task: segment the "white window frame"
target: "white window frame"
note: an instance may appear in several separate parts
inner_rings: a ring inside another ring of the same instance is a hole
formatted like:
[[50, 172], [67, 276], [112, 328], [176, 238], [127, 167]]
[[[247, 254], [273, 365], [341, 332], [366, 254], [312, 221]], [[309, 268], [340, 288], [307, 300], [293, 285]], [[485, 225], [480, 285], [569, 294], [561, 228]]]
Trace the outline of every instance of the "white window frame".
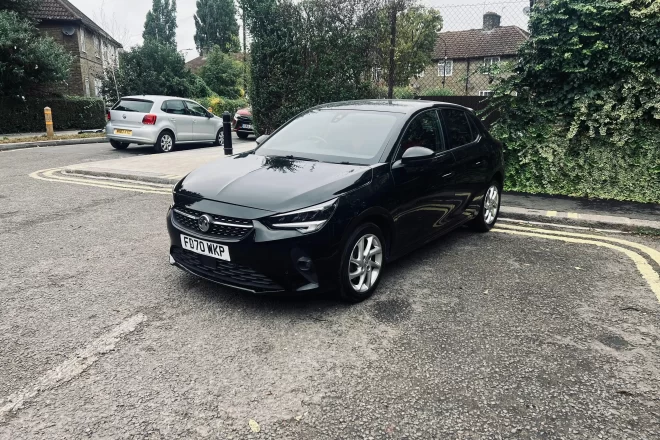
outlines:
[[[438, 77], [448, 76], [452, 76], [453, 74], [453, 61], [452, 59], [449, 59], [445, 60], [440, 60], [437, 65], [438, 69]], [[444, 76], [441, 68], [444, 68], [445, 71]]]
[[425, 69], [422, 70], [415, 75], [418, 79], [424, 78], [425, 76]]
[[102, 83], [101, 79], [95, 78], [94, 77], [94, 82], [95, 96], [97, 97], [101, 97], [101, 93]]
[[101, 58], [101, 51], [102, 43], [100, 38], [98, 35], [94, 35], [94, 41], [95, 55], [97, 58]]
[[86, 97], [90, 97], [91, 92], [90, 91], [90, 83], [89, 78], [85, 78], [85, 85], [84, 83], [85, 89], [85, 95]]
[[85, 52], [86, 54], [86, 37], [85, 28], [81, 26], [80, 29], [80, 48], [81, 52]]
[[485, 57], [484, 60], [484, 65], [485, 67], [489, 67], [500, 63], [502, 61], [501, 60], [500, 56], [496, 56], [492, 57]]
[[383, 69], [379, 67], [374, 67], [372, 71], [372, 81], [375, 82], [379, 82], [381, 79]]
[[493, 91], [491, 90], [482, 90], [478, 92], [480, 97], [488, 97], [493, 95]]

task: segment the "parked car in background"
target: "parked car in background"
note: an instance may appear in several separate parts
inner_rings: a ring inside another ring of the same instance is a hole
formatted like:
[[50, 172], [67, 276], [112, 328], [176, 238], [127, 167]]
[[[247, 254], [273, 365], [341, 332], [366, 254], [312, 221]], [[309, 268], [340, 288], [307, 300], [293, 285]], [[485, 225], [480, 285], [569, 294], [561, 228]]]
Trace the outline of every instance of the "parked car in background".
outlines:
[[210, 163], [192, 172], [175, 186], [173, 203], [167, 216], [170, 239], [170, 263], [194, 275], [225, 285], [264, 294], [282, 291], [305, 293], [317, 290], [336, 289], [344, 300], [359, 302], [372, 295], [390, 262], [464, 224], [478, 231], [488, 232], [497, 222], [504, 178], [502, 144], [493, 138], [471, 110], [454, 104], [407, 100], [374, 100], [327, 104], [310, 109], [290, 121], [270, 136], [259, 137], [255, 150]]
[[251, 108], [247, 108], [239, 109], [234, 116], [234, 120], [233, 129], [237, 134], [238, 138], [245, 139], [249, 136], [255, 134], [254, 129], [252, 117]]
[[153, 145], [157, 153], [165, 153], [173, 151], [178, 144], [209, 143], [219, 146], [223, 144], [222, 119], [212, 114], [197, 102], [182, 98], [175, 97], [142, 95], [122, 97], [107, 113], [106, 135], [113, 147], [120, 150], [126, 149], [130, 144], [147, 145]]

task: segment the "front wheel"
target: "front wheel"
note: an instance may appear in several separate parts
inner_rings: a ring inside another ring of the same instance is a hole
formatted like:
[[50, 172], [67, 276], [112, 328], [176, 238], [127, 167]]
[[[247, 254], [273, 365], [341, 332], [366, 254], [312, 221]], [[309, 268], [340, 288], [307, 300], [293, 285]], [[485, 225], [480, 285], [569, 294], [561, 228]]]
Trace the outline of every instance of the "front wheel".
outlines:
[[224, 132], [222, 128], [221, 128], [216, 135], [216, 137], [215, 141], [213, 145], [216, 146], [223, 146], [224, 144]]
[[493, 181], [490, 185], [483, 198], [478, 216], [470, 222], [470, 226], [475, 230], [481, 232], [487, 232], [491, 230], [497, 221], [499, 214], [501, 202], [501, 192], [499, 182]]
[[110, 143], [112, 147], [118, 150], [123, 150], [129, 147], [129, 143], [125, 142], [121, 142], [113, 140], [110, 140]]
[[385, 261], [385, 243], [382, 231], [376, 224], [366, 223], [356, 229], [347, 241], [343, 252], [339, 276], [341, 298], [349, 302], [358, 303], [372, 296], [380, 281]]
[[174, 137], [171, 132], [165, 131], [159, 135], [158, 139], [154, 147], [155, 151], [158, 153], [165, 153], [170, 152], [174, 149], [175, 143]]

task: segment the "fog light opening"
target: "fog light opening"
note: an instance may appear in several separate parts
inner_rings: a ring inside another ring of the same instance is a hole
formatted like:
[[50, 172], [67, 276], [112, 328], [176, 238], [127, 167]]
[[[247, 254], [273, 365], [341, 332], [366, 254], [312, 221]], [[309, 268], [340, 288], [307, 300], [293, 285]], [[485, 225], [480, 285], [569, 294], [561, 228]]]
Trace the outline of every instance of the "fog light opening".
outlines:
[[297, 266], [300, 271], [304, 272], [308, 272], [312, 270], [312, 261], [310, 258], [306, 257], [302, 257], [297, 260]]

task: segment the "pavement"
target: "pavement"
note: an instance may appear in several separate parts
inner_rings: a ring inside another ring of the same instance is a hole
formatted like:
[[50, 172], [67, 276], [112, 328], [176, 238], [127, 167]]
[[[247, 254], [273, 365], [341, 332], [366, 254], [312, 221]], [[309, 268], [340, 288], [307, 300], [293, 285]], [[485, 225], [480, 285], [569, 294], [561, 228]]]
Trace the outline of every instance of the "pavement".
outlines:
[[[18, 133], [0, 134], [0, 138], [6, 138], [13, 139], [11, 138], [33, 137], [47, 135], [46, 131], [42, 132]], [[57, 136], [71, 135], [78, 134], [81, 130], [65, 130], [63, 131], [56, 131], [53, 133]]]
[[[634, 231], [645, 230], [660, 231], [660, 204], [645, 204], [629, 202], [604, 201], [556, 196], [505, 193], [502, 202], [502, 215], [508, 218], [535, 221], [542, 221], [598, 228], [615, 228]], [[167, 185], [173, 185], [191, 171], [204, 164], [226, 156], [225, 151], [221, 148], [192, 149], [159, 155], [122, 156], [117, 159], [68, 165], [60, 171], [69, 176], [88, 176], [119, 179]], [[241, 140], [234, 136], [234, 154], [249, 150], [257, 146], [253, 140]]]
[[488, 235], [460, 229], [387, 267], [379, 290], [371, 300], [357, 305], [342, 304], [331, 295], [296, 299], [256, 296], [232, 291], [197, 279], [167, 264], [169, 241], [164, 219], [171, 195], [31, 178], [34, 171], [150, 153], [146, 150], [116, 152], [106, 144], [29, 149], [0, 153], [0, 378], [0, 440], [133, 438], [148, 439], [533, 439], [588, 438], [650, 440], [660, 438], [660, 256], [660, 239], [650, 236], [590, 232], [540, 225], [533, 227], [503, 221]]

